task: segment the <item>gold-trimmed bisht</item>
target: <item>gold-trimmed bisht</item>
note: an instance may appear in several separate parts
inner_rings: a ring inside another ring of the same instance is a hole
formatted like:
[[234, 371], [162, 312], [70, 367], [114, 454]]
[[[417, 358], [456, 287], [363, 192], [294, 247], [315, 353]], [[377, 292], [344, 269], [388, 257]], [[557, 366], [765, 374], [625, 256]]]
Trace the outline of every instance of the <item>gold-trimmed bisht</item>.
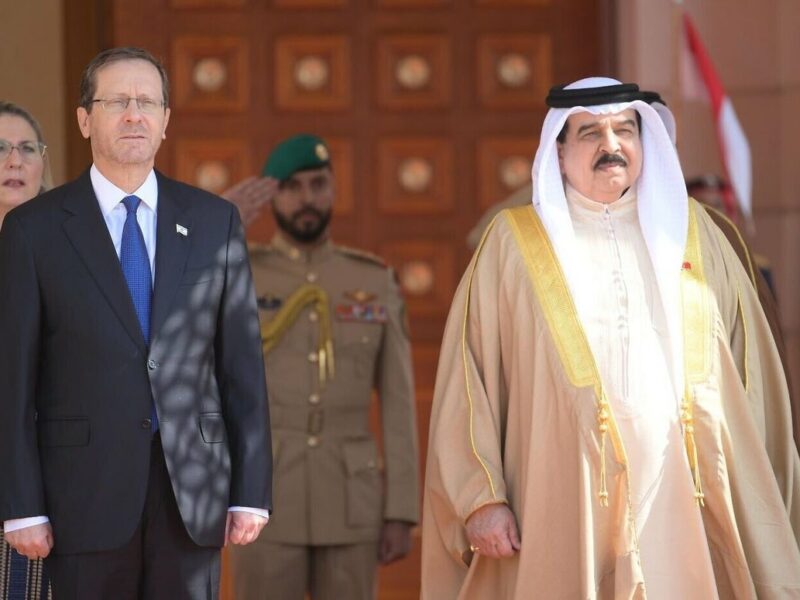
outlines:
[[[606, 460], [606, 445], [609, 434], [617, 461], [627, 468], [628, 461], [618, 428], [593, 356], [558, 259], [541, 222], [532, 205], [501, 211], [510, 226], [529, 273], [530, 278], [569, 380], [576, 387], [592, 386], [597, 400], [597, 423], [600, 441], [599, 505], [609, 506]], [[685, 379], [685, 390], [680, 409], [680, 418], [687, 454], [695, 485], [694, 496], [698, 506], [705, 506], [694, 429], [692, 384], [703, 381], [707, 376], [710, 363], [710, 325], [708, 292], [703, 272], [696, 213], [697, 202], [689, 200], [689, 225], [681, 285], [683, 306]], [[467, 380], [466, 334], [472, 280], [478, 257], [488, 234], [499, 217], [495, 217], [484, 233], [470, 269], [464, 321], [462, 325], [462, 352]], [[473, 442], [473, 451], [487, 475], [493, 494], [494, 486], [485, 463], [478, 454]], [[470, 409], [470, 437], [472, 441], [472, 399], [468, 380], [467, 393]]]
[[312, 305], [319, 315], [319, 330], [317, 352], [320, 385], [324, 386], [328, 380], [333, 379], [335, 372], [334, 349], [333, 344], [331, 318], [328, 296], [324, 289], [317, 285], [311, 284], [304, 284], [297, 289], [285, 302], [274, 318], [261, 327], [261, 335], [264, 354], [269, 353], [277, 344], [283, 335], [296, 320], [300, 314], [307, 306]]
[[[606, 455], [607, 443], [610, 437], [616, 460], [627, 469], [628, 462], [620, 433], [592, 352], [567, 283], [566, 278], [551, 242], [532, 205], [506, 210], [507, 220], [523, 257], [533, 288], [538, 299], [566, 374], [571, 384], [577, 387], [592, 387], [596, 401], [600, 467], [598, 496], [599, 505], [607, 508], [609, 501]], [[630, 490], [628, 490], [627, 505], [631, 507]]]
[[473, 401], [471, 391], [469, 376], [469, 362], [467, 352], [467, 332], [472, 283], [478, 259], [488, 235], [499, 215], [496, 215], [492, 220], [485, 230], [476, 249], [474, 257], [470, 266], [469, 271], [465, 303], [464, 318], [462, 324], [462, 357], [465, 376], [465, 387], [469, 408], [469, 432], [471, 448], [474, 455], [478, 461], [486, 476], [488, 481], [492, 499], [496, 499], [496, 491], [491, 474], [485, 462], [480, 455], [475, 445], [473, 426]]

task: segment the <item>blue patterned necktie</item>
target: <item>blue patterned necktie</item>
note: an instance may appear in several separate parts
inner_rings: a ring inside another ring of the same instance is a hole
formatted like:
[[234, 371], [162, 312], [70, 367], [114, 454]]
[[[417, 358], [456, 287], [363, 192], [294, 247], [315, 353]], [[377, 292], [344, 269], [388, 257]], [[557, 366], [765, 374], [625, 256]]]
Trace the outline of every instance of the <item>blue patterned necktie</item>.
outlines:
[[[145, 342], [149, 347], [150, 339], [150, 318], [152, 298], [152, 276], [149, 257], [142, 232], [137, 220], [137, 211], [142, 199], [135, 196], [128, 196], [121, 200], [127, 210], [127, 215], [123, 230], [121, 243], [120, 260], [123, 273], [125, 277]], [[151, 408], [151, 428], [154, 433], [158, 428], [157, 415], [154, 404]]]

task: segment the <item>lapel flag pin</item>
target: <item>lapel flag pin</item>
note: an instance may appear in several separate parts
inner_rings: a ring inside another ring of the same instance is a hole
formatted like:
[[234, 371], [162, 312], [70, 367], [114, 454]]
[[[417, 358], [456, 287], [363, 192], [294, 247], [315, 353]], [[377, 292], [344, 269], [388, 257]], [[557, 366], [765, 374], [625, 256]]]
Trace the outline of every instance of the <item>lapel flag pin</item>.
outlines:
[[180, 224], [176, 224], [176, 231], [183, 236], [188, 236], [188, 229]]

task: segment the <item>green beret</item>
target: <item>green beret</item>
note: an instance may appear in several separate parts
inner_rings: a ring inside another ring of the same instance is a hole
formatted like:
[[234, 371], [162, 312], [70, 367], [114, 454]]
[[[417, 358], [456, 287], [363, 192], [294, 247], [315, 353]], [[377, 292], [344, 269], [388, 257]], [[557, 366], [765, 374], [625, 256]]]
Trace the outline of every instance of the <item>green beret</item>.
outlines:
[[276, 146], [268, 157], [261, 174], [281, 180], [286, 180], [297, 171], [313, 169], [324, 167], [330, 165], [330, 153], [326, 144], [320, 137], [307, 134], [303, 134], [294, 136], [283, 141]]

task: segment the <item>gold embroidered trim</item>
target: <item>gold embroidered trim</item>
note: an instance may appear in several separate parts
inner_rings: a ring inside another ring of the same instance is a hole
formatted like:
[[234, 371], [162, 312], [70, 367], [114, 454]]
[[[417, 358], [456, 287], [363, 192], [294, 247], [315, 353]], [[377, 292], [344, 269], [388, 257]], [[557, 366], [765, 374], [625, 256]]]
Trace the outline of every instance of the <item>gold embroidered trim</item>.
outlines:
[[711, 322], [709, 314], [709, 300], [700, 245], [696, 211], [701, 208], [695, 200], [689, 200], [689, 218], [684, 265], [682, 269], [681, 282], [683, 321], [685, 385], [680, 411], [680, 418], [682, 425], [686, 450], [692, 472], [695, 485], [694, 497], [698, 506], [704, 506], [704, 498], [696, 443], [694, 433], [694, 394], [692, 386], [707, 379], [711, 363], [711, 350], [709, 342], [711, 338]]
[[619, 431], [592, 353], [561, 267], [551, 243], [538, 216], [532, 206], [524, 206], [502, 211], [508, 222], [523, 256], [529, 276], [568, 378], [573, 386], [580, 387], [592, 386], [597, 402], [597, 416], [600, 435], [600, 478], [598, 495], [600, 506], [608, 506], [606, 458], [606, 438], [610, 435], [617, 461], [627, 468], [627, 459]]
[[[598, 430], [600, 434], [600, 479], [598, 497], [601, 506], [608, 506], [606, 462], [606, 436], [610, 435], [617, 461], [627, 470], [628, 462], [619, 431], [592, 353], [558, 259], [541, 222], [531, 205], [504, 210], [500, 213], [508, 222], [521, 253], [566, 374], [572, 385], [579, 387], [592, 387], [597, 401]], [[711, 324], [708, 294], [699, 239], [696, 210], [698, 206], [696, 201], [690, 200], [687, 242], [681, 282], [683, 316], [685, 385], [680, 414], [686, 449], [695, 484], [695, 500], [699, 506], [704, 506], [704, 501], [693, 419], [694, 397], [691, 386], [707, 379], [711, 361]], [[496, 221], [497, 216], [484, 232], [469, 273], [466, 307], [462, 332], [462, 350], [465, 370], [467, 374], [466, 334], [471, 286], [477, 259], [487, 235]], [[475, 449], [472, 428], [472, 399], [467, 375], [467, 392], [470, 404], [470, 433], [473, 451], [486, 472], [494, 496], [494, 487], [487, 468]], [[632, 507], [628, 489], [628, 508]]]
[[261, 327], [261, 335], [264, 354], [269, 353], [277, 344], [283, 335], [296, 320], [305, 307], [312, 304], [320, 317], [317, 356], [320, 386], [324, 386], [335, 374], [335, 368], [331, 321], [328, 296], [324, 289], [316, 285], [310, 284], [304, 284], [297, 289], [287, 300], [272, 320]]
[[472, 283], [478, 259], [488, 235], [497, 220], [497, 216], [495, 216], [485, 230], [476, 249], [474, 257], [471, 264], [468, 277], [464, 316], [462, 327], [462, 355], [467, 396], [469, 407], [469, 432], [471, 448], [474, 455], [483, 469], [487, 477], [491, 493], [493, 499], [496, 499], [496, 492], [493, 480], [488, 468], [479, 453], [475, 445], [473, 423], [473, 401], [471, 391], [469, 373], [469, 364], [467, 350], [467, 332]]

